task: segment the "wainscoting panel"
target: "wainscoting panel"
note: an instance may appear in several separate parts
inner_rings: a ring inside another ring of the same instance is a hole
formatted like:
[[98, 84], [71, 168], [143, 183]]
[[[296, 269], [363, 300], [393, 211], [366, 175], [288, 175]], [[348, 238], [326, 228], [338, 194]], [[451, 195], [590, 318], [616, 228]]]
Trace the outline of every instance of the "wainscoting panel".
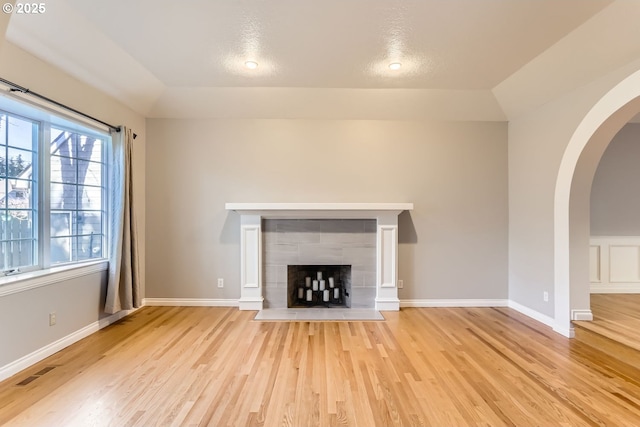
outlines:
[[602, 279], [601, 278], [600, 252], [601, 247], [597, 246], [590, 245], [590, 269], [589, 273], [590, 277], [590, 283], [600, 283]]
[[635, 245], [609, 245], [609, 281], [612, 283], [635, 283], [640, 282], [639, 268], [640, 260], [640, 247]]
[[590, 242], [590, 280], [592, 293], [640, 293], [640, 236], [592, 236]]

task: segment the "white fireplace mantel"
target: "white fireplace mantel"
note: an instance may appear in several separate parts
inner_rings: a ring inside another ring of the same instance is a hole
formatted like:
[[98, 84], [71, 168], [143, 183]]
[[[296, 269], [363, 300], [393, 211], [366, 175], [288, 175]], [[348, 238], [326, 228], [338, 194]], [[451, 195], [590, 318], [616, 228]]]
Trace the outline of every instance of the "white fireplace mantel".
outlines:
[[398, 256], [398, 215], [403, 211], [413, 209], [413, 203], [226, 203], [225, 209], [238, 212], [241, 216], [241, 295], [238, 306], [242, 310], [263, 310], [262, 259], [262, 219], [376, 219], [377, 223], [377, 276], [375, 306], [376, 310], [399, 311], [399, 302], [397, 288]]
[[320, 219], [325, 218], [338, 219], [342, 218], [369, 219], [376, 219], [383, 214], [387, 215], [390, 214], [397, 216], [403, 211], [413, 209], [413, 203], [226, 203], [226, 209], [235, 211], [243, 215], [259, 215], [263, 218], [276, 219], [288, 219], [315, 218]]

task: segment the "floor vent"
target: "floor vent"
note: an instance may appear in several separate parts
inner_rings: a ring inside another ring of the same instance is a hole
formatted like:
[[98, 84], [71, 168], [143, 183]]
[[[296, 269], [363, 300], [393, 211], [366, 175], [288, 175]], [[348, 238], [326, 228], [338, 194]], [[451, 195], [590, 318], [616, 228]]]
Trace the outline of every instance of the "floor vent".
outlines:
[[19, 386], [23, 386], [27, 385], [38, 378], [40, 377], [36, 376], [31, 376], [16, 384]]
[[33, 375], [28, 377], [22, 381], [16, 384], [18, 386], [23, 386], [27, 385], [38, 378], [56, 368], [54, 367], [49, 366], [44, 368], [38, 372]]
[[40, 371], [34, 374], [36, 376], [41, 376], [49, 372], [54, 369], [55, 369], [55, 367], [49, 366], [44, 368]]

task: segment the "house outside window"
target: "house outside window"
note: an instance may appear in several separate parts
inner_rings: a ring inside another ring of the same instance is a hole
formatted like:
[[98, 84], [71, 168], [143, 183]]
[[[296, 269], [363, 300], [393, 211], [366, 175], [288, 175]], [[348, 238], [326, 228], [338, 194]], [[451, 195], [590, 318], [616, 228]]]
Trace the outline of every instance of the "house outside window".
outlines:
[[74, 263], [106, 258], [107, 213], [107, 173], [106, 150], [111, 140], [108, 133], [8, 98], [0, 98], [0, 274], [6, 275], [46, 268], [56, 265]]
[[39, 123], [0, 111], [0, 270], [9, 271], [24, 267], [29, 267], [37, 263], [38, 257], [37, 212], [37, 188], [33, 168], [37, 164], [38, 136], [40, 132], [40, 127]]

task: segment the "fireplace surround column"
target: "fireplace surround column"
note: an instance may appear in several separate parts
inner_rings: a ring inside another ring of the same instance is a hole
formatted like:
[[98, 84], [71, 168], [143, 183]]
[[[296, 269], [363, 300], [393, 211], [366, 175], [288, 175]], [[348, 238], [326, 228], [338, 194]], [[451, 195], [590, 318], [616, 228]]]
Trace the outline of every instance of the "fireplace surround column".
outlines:
[[262, 240], [261, 215], [246, 214], [241, 216], [241, 297], [239, 301], [239, 306], [240, 310], [262, 310], [264, 297], [262, 291]]
[[262, 218], [285, 219], [377, 219], [376, 267], [377, 275], [376, 286], [375, 309], [385, 311], [399, 311], [399, 303], [397, 286], [398, 264], [398, 216], [403, 210], [413, 210], [413, 204], [409, 203], [226, 203], [226, 209], [238, 212], [241, 216], [240, 227], [241, 272], [239, 310], [263, 310], [262, 257]]
[[376, 261], [377, 277], [377, 289], [375, 301], [375, 306], [376, 310], [389, 311], [399, 311], [399, 302], [397, 289], [398, 241], [398, 214], [392, 213], [383, 213], [378, 215], [377, 220], [377, 257]]

